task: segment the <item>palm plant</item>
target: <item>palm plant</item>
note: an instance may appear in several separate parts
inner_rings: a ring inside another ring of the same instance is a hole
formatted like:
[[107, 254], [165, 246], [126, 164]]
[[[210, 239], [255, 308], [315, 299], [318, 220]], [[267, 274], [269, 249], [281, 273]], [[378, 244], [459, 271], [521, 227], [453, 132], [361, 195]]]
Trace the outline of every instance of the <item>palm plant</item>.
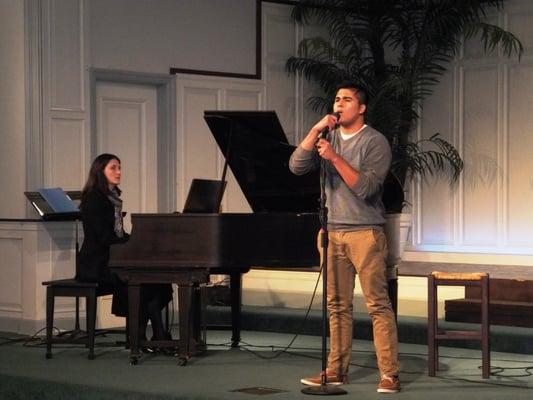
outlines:
[[387, 136], [393, 152], [391, 171], [385, 182], [384, 203], [388, 212], [401, 212], [404, 202], [404, 186], [411, 176], [447, 176], [452, 183], [457, 181], [463, 168], [463, 161], [454, 146], [442, 138], [438, 133], [423, 141], [410, 141], [410, 134], [419, 118], [423, 100], [430, 95], [461, 47], [463, 39], [479, 38], [487, 52], [500, 47], [507, 58], [516, 53], [519, 58], [524, 49], [517, 37], [499, 27], [485, 22], [486, 10], [490, 7], [503, 8], [503, 0], [301, 0], [293, 8], [293, 18], [299, 24], [316, 23], [328, 27], [329, 38], [317, 37], [304, 39], [300, 42], [297, 56], [288, 59], [286, 66], [289, 73], [300, 74], [307, 79], [317, 83], [323, 92], [321, 96], [313, 96], [307, 100], [315, 111], [329, 111], [335, 94], [334, 89], [340, 82], [348, 80], [359, 84], [367, 89], [372, 100], [367, 109], [366, 121]]

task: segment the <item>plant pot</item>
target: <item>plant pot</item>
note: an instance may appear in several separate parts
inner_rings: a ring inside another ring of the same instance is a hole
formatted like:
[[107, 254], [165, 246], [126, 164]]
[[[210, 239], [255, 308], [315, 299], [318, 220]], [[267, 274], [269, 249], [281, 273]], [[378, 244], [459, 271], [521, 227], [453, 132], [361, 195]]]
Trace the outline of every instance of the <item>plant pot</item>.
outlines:
[[384, 229], [387, 240], [388, 250], [388, 254], [386, 262], [387, 268], [387, 279], [397, 279], [397, 271], [407, 240], [410, 231], [412, 215], [408, 213], [385, 214], [386, 222]]

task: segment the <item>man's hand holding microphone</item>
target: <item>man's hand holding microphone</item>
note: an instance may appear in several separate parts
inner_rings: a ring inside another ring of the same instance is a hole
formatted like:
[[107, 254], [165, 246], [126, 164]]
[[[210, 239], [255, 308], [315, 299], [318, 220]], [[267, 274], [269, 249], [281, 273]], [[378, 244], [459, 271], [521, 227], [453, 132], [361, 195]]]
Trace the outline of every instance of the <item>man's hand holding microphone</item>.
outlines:
[[333, 148], [328, 140], [329, 136], [329, 132], [335, 128], [339, 121], [341, 116], [338, 112], [332, 114], [328, 114], [313, 127], [313, 130], [319, 131], [315, 145], [317, 149], [319, 155], [323, 158], [327, 160], [332, 161], [339, 157]]

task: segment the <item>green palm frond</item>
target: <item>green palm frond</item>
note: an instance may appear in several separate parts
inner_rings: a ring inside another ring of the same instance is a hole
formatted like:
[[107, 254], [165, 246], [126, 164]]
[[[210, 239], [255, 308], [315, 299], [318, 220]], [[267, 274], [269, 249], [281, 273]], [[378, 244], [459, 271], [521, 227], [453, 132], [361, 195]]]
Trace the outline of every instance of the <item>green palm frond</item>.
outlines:
[[519, 60], [524, 50], [518, 38], [511, 33], [485, 21], [487, 11], [492, 8], [499, 11], [503, 6], [503, 0], [300, 0], [293, 8], [293, 19], [300, 24], [316, 23], [328, 28], [328, 36], [324, 38], [308, 38], [301, 41], [297, 55], [288, 59], [286, 66], [289, 73], [298, 74], [318, 84], [324, 95], [311, 97], [308, 102], [314, 110], [329, 111], [335, 94], [334, 89], [341, 81], [350, 80], [366, 88], [372, 100], [367, 107], [366, 120], [387, 137], [393, 150], [393, 161], [392, 172], [403, 187], [408, 176], [417, 175], [424, 177], [447, 175], [451, 182], [456, 182], [463, 167], [459, 151], [437, 134], [423, 142], [412, 142], [410, 134], [417, 121], [425, 99], [431, 95], [459, 51], [465, 40], [478, 38], [488, 52], [500, 46], [506, 57], [517, 55]]
[[414, 142], [409, 142], [403, 147], [396, 148], [395, 151], [405, 155], [395, 159], [391, 166], [391, 170], [397, 174], [400, 171], [407, 171], [408, 175], [417, 175], [424, 179], [438, 174], [448, 176], [451, 184], [457, 182], [463, 169], [464, 165], [461, 157], [459, 153], [452, 144], [442, 138], [439, 132], [429, 138]]
[[485, 52], [489, 52], [494, 50], [500, 45], [505, 56], [510, 57], [514, 54], [518, 54], [519, 60], [525, 49], [522, 44], [515, 35], [497, 26], [477, 21], [477, 22], [467, 25], [464, 33], [465, 39], [469, 39], [479, 35], [484, 48]]

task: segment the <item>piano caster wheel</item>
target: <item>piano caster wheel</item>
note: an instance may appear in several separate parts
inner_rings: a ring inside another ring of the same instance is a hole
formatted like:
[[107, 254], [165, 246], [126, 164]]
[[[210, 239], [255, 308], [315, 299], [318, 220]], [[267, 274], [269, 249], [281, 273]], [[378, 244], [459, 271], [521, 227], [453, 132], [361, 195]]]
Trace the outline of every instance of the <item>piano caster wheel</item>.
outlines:
[[52, 353], [48, 353], [48, 352], [45, 354], [45, 358], [48, 359], [52, 359]]
[[186, 366], [188, 360], [186, 356], [181, 356], [179, 357], [178, 358], [178, 365], [181, 366]]
[[138, 357], [133, 356], [131, 357], [130, 357], [129, 361], [129, 365], [137, 365], [138, 363]]

